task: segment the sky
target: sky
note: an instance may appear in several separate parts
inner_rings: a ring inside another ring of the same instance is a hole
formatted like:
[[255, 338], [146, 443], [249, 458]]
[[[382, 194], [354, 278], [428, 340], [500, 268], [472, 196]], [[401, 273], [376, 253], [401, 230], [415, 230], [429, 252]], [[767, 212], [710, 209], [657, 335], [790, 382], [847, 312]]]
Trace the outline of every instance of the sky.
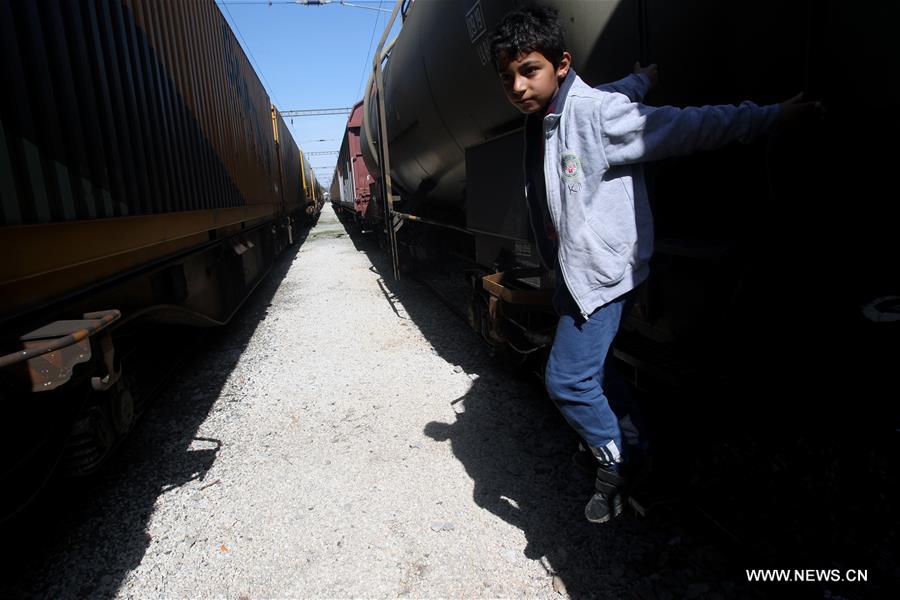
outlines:
[[[216, 4], [228, 22], [256, 70], [272, 101], [279, 110], [313, 109], [350, 107], [362, 98], [364, 86], [371, 70], [372, 57], [391, 14], [373, 9], [380, 8], [389, 11], [395, 6], [393, 0], [347, 0], [352, 6], [340, 5], [337, 0], [323, 6], [305, 6], [286, 0], [251, 0], [216, 0]], [[339, 150], [348, 114], [331, 116], [297, 117], [285, 119], [295, 140], [306, 153]], [[310, 157], [309, 162], [316, 170], [317, 179], [327, 188], [330, 183], [337, 154]], [[399, 24], [394, 27], [391, 37], [399, 30]]]

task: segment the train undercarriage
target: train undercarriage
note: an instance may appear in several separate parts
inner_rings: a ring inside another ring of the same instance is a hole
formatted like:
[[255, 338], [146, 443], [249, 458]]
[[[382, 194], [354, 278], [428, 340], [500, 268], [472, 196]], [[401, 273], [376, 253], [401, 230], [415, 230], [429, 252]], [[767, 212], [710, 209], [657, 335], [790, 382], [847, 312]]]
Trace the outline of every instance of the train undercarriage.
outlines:
[[[87, 288], [16, 320], [19, 335], [5, 340], [0, 365], [0, 392], [8, 409], [4, 422], [0, 455], [5, 492], [0, 501], [0, 521], [8, 519], [29, 502], [57, 471], [67, 476], [88, 476], [101, 469], [171, 373], [203, 329], [225, 324], [263, 279], [279, 255], [303, 237], [303, 214], [212, 231], [206, 244], [138, 268], [93, 288]], [[59, 318], [80, 313], [81, 319]]]

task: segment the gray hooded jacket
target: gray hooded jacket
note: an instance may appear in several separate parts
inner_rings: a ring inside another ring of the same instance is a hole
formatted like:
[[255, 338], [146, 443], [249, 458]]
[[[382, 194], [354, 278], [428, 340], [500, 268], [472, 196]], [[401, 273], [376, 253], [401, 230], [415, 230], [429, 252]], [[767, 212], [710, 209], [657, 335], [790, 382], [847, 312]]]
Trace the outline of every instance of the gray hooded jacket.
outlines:
[[[768, 129], [778, 117], [779, 107], [775, 105], [761, 107], [749, 101], [736, 106], [728, 105], [680, 108], [670, 106], [652, 107], [639, 103], [650, 82], [644, 75], [632, 75], [618, 82], [595, 89], [586, 85], [571, 68], [557, 95], [553, 111], [543, 118], [544, 151], [543, 170], [549, 214], [559, 238], [558, 259], [561, 277], [584, 317], [636, 287], [647, 278], [653, 247], [653, 223], [641, 163], [718, 147], [736, 140], [748, 141]], [[537, 236], [543, 228], [533, 223]]]

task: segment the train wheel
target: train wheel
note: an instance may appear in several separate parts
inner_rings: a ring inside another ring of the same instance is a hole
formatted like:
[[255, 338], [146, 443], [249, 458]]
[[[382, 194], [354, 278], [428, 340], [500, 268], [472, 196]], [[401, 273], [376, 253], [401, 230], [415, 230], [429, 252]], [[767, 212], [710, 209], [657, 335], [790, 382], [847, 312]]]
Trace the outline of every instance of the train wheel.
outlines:
[[70, 432], [66, 445], [64, 468], [66, 475], [75, 476], [87, 475], [95, 471], [101, 465], [112, 449], [117, 438], [115, 427], [100, 406], [92, 406], [89, 410], [82, 414]]

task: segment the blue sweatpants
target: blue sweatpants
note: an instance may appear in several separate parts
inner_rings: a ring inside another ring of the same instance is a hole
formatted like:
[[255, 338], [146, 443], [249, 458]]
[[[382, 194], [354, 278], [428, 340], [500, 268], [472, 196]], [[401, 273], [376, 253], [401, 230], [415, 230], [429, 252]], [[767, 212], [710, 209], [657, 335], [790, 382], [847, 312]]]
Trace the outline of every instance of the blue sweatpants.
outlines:
[[585, 320], [561, 281], [553, 304], [560, 316], [545, 374], [545, 384], [551, 398], [557, 405], [567, 421], [593, 450], [601, 463], [611, 465], [623, 462], [623, 432], [629, 445], [638, 445], [638, 435], [634, 422], [637, 418], [632, 389], [612, 365], [606, 365], [609, 351], [623, 319], [632, 303], [633, 292], [597, 309]]

